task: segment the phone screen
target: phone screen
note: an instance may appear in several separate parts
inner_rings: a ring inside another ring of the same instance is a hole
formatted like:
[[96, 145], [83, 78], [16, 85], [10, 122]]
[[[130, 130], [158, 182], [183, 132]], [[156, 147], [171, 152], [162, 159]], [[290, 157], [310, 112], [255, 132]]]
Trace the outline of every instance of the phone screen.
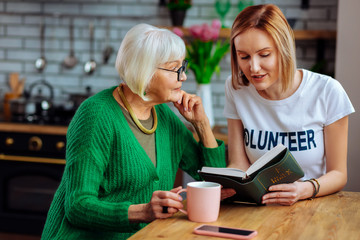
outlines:
[[238, 235], [247, 236], [253, 233], [253, 231], [237, 229], [228, 228], [215, 226], [208, 225], [204, 225], [197, 229], [201, 230], [215, 232], [223, 233], [234, 234]]

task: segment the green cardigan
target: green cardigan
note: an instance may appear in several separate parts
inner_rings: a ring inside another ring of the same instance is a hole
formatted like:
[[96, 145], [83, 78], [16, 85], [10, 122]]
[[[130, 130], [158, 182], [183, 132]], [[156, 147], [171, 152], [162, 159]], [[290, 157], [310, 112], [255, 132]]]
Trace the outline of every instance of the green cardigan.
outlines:
[[128, 209], [130, 205], [148, 203], [154, 191], [172, 189], [177, 171], [179, 167], [197, 180], [201, 180], [197, 172], [203, 165], [210, 166], [225, 167], [225, 149], [223, 141], [218, 141], [219, 147], [211, 149], [205, 147], [194, 139], [192, 134], [166, 104], [157, 105], [158, 125], [155, 135], [157, 160], [156, 169], [134, 136], [118, 104], [111, 94], [116, 87], [104, 90], [84, 101], [77, 111], [69, 126], [67, 136], [66, 165], [60, 185], [55, 195], [49, 211], [41, 239], [126, 239], [147, 224], [145, 223], [128, 223]]

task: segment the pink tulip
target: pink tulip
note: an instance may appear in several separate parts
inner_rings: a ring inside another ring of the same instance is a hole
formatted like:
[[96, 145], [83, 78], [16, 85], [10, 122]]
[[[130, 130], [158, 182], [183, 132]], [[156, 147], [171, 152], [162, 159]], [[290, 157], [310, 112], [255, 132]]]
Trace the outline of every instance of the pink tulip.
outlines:
[[221, 27], [221, 23], [218, 19], [214, 19], [216, 20], [213, 20], [211, 26], [205, 23], [201, 25], [194, 25], [189, 28], [190, 33], [193, 38], [195, 39], [199, 39], [204, 42], [215, 40], [217, 40], [218, 39]]
[[220, 20], [218, 19], [214, 19], [212, 22], [211, 26], [216, 29], [218, 30], [222, 28], [221, 27], [222, 25]]
[[179, 28], [178, 27], [174, 27], [173, 30], [173, 32], [177, 35], [182, 38], [184, 35], [183, 31]]
[[189, 30], [191, 34], [195, 39], [199, 39], [201, 37], [202, 31], [202, 26], [198, 25], [194, 25], [190, 27]]
[[210, 40], [212, 40], [213, 34], [212, 28], [206, 24], [203, 24], [202, 26], [202, 30], [200, 38], [200, 40], [206, 42]]
[[217, 29], [212, 29], [213, 31], [212, 30], [212, 35], [211, 39], [215, 41], [216, 40], [219, 38], [220, 31]]
[[[221, 22], [218, 20], [213, 20], [211, 25], [206, 24], [198, 25], [194, 25], [189, 28], [191, 38], [188, 43], [187, 48], [189, 56], [191, 62], [190, 69], [194, 71], [196, 80], [199, 83], [209, 83], [211, 79], [211, 76], [215, 70], [215, 69], [219, 68], [219, 62], [223, 56], [227, 53], [230, 45], [229, 43], [221, 43], [217, 44], [216, 42], [219, 37], [221, 26]], [[203, 72], [199, 74], [198, 69], [203, 69]], [[205, 51], [209, 51], [209, 54], [204, 54]], [[225, 50], [218, 51], [220, 47]], [[204, 80], [203, 76], [207, 76]]]

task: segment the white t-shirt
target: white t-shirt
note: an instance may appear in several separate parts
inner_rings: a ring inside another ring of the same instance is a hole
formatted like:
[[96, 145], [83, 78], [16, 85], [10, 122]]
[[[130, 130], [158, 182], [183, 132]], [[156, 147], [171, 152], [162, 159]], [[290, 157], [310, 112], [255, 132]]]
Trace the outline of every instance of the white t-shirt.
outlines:
[[282, 100], [268, 100], [260, 96], [253, 85], [243, 86], [237, 90], [232, 87], [231, 76], [227, 80], [225, 86], [226, 99], [224, 113], [225, 117], [231, 119], [240, 119], [244, 127], [244, 140], [246, 153], [251, 163], [253, 163], [261, 156], [279, 143], [287, 146], [303, 169], [305, 173], [304, 179], [317, 178], [326, 173], [326, 165], [324, 151], [324, 140], [323, 131], [324, 127], [331, 124], [355, 111], [345, 91], [339, 82], [331, 77], [312, 72], [302, 69], [303, 77], [301, 84], [294, 94], [287, 98]]

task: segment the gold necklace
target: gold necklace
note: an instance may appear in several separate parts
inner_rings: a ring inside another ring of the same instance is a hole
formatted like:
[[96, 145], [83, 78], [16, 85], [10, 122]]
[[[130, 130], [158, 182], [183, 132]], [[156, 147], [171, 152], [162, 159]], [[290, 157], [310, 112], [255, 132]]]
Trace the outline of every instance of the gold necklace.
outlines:
[[144, 127], [140, 122], [134, 113], [132, 109], [123, 92], [122, 87], [120, 84], [118, 87], [118, 93], [121, 99], [129, 113], [132, 119], [139, 129], [144, 133], [149, 135], [155, 132], [155, 131], [157, 127], [157, 116], [156, 111], [154, 106], [153, 105], [152, 112], [154, 119], [154, 123], [153, 128], [149, 130]]

